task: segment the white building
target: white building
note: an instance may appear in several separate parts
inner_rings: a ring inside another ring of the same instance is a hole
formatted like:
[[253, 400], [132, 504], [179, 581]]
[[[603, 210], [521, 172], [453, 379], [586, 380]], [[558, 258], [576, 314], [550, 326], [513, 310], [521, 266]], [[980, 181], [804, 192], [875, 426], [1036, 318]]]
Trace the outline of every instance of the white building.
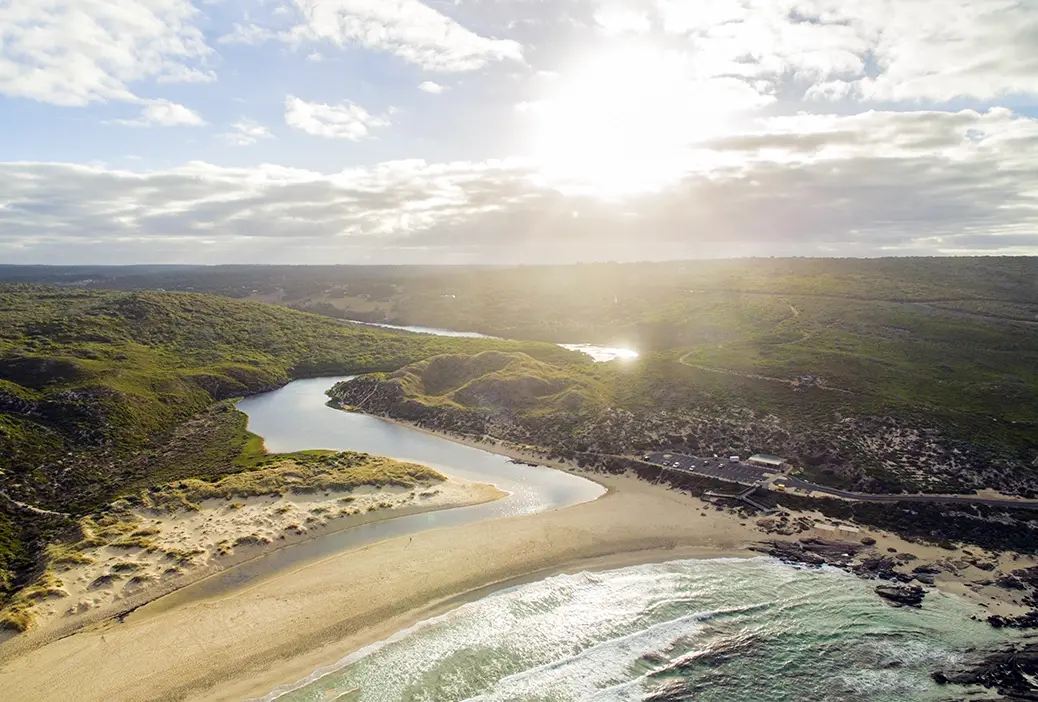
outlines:
[[786, 459], [777, 456], [765, 454], [756, 454], [747, 459], [750, 463], [776, 469], [780, 469], [786, 465]]

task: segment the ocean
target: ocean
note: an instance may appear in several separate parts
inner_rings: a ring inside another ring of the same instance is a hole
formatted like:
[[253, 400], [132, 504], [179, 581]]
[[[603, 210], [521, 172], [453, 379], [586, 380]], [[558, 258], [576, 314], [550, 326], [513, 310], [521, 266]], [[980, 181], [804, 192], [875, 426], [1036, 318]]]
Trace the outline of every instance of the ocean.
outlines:
[[553, 577], [501, 591], [419, 624], [354, 654], [298, 683], [274, 691], [263, 699], [281, 702], [498, 702], [631, 702], [890, 701], [955, 699], [963, 690], [936, 686], [928, 676], [933, 670], [960, 660], [967, 650], [1006, 641], [1010, 635], [969, 617], [983, 612], [966, 601], [933, 591], [920, 609], [891, 607], [873, 593], [874, 585], [837, 570], [794, 567], [769, 558], [688, 560]]

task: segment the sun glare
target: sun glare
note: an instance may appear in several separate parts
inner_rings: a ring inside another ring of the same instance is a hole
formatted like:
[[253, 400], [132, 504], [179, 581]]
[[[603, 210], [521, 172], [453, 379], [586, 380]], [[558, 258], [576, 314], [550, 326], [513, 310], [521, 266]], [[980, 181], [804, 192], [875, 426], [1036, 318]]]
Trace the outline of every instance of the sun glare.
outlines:
[[607, 196], [654, 190], [679, 177], [689, 166], [690, 145], [718, 132], [723, 126], [726, 115], [725, 105], [690, 76], [685, 60], [679, 55], [647, 47], [627, 47], [591, 57], [558, 80], [551, 98], [526, 106], [533, 115], [533, 154], [544, 176], [555, 184]]

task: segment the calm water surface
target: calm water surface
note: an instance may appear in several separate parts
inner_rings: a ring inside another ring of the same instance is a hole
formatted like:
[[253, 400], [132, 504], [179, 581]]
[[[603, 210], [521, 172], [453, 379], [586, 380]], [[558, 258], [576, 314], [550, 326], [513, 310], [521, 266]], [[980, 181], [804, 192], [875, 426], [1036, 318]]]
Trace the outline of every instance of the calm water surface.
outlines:
[[[639, 354], [632, 349], [619, 347], [612, 347], [590, 344], [556, 344], [563, 348], [584, 353], [591, 357], [596, 362], [606, 362], [619, 359], [626, 360], [637, 358]], [[420, 326], [403, 326], [379, 323], [363, 322], [355, 320], [347, 320], [357, 323], [418, 333], [453, 337], [486, 338], [494, 339], [499, 338], [478, 333]]]
[[603, 487], [586, 479], [546, 467], [514, 464], [504, 457], [366, 415], [328, 408], [325, 391], [346, 376], [295, 381], [280, 389], [241, 400], [237, 407], [249, 416], [249, 430], [264, 437], [269, 452], [283, 453], [309, 449], [352, 450], [424, 464], [450, 476], [477, 482], [490, 483], [511, 494], [491, 503], [413, 515], [377, 522], [322, 536], [272, 552], [188, 586], [141, 608], [139, 616], [157, 613], [189, 601], [222, 595], [288, 568], [342, 551], [432, 528], [449, 527], [491, 519], [540, 512], [593, 500], [604, 493]]

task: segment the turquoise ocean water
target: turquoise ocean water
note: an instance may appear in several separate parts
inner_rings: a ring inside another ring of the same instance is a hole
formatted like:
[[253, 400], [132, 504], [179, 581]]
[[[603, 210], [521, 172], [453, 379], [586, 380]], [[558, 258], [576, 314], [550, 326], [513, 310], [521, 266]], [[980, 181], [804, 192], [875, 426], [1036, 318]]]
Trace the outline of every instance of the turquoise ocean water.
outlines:
[[408, 629], [264, 698], [281, 702], [393, 702], [510, 701], [537, 702], [675, 701], [720, 702], [797, 701], [887, 701], [955, 699], [963, 690], [938, 687], [929, 680], [930, 671], [960, 659], [967, 650], [1004, 641], [1008, 636], [968, 617], [979, 611], [965, 601], [931, 592], [921, 610], [889, 607], [871, 591], [874, 585], [833, 569], [800, 569], [765, 558], [676, 561], [601, 572], [558, 576], [496, 593]]

